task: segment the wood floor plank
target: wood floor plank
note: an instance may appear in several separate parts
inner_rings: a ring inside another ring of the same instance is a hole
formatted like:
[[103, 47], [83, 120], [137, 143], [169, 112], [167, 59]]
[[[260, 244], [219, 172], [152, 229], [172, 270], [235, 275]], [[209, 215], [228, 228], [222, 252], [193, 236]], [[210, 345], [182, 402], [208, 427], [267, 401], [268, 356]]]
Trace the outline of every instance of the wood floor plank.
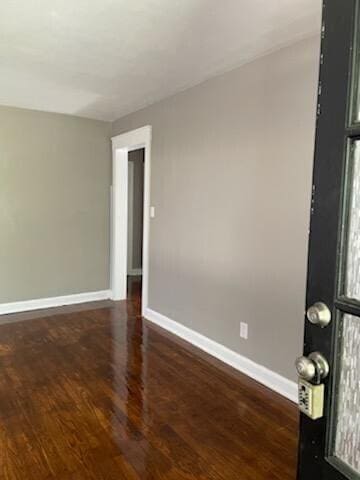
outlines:
[[24, 315], [8, 315], [0, 324], [0, 480], [146, 480], [295, 480], [297, 444], [298, 414], [293, 404], [243, 375], [140, 317], [140, 282], [133, 278], [128, 301], [61, 308]]

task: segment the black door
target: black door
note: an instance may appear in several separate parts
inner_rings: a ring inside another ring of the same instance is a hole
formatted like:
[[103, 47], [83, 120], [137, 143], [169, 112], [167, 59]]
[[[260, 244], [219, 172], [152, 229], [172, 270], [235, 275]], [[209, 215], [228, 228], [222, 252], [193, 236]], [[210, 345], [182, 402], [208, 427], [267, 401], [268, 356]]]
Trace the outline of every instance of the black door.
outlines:
[[297, 361], [299, 376], [299, 399], [301, 415], [298, 480], [327, 480], [360, 479], [360, 87], [360, 29], [359, 0], [325, 0], [323, 8], [322, 47], [320, 66], [320, 75], [310, 234], [304, 348], [304, 356]]

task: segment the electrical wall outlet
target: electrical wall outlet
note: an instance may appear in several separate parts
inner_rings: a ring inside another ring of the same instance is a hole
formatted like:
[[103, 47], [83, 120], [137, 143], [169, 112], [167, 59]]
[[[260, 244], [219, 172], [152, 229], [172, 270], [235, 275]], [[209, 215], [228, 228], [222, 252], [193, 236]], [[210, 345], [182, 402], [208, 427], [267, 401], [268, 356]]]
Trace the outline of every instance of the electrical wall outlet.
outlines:
[[246, 339], [248, 339], [248, 324], [243, 322], [241, 322], [240, 325], [240, 337]]

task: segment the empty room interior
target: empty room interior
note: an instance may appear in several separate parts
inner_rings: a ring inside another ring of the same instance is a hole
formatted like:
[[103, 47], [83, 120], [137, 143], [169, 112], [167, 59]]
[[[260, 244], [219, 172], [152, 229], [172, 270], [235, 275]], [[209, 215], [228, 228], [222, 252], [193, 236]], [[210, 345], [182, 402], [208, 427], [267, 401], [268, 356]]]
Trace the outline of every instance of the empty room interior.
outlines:
[[0, 12], [0, 480], [360, 480], [360, 76], [360, 8], [357, 0], [228, 0], [76, 0], [2, 0]]

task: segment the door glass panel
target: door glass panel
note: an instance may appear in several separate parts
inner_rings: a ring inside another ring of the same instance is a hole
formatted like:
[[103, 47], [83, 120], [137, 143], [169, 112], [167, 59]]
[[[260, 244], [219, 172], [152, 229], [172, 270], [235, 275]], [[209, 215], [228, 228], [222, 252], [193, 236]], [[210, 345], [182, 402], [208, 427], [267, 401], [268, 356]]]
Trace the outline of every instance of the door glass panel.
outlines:
[[352, 144], [350, 164], [350, 171], [351, 185], [349, 189], [348, 215], [346, 259], [345, 280], [345, 293], [347, 297], [360, 300], [360, 141], [358, 140]]
[[360, 21], [360, 8], [359, 1], [357, 0], [355, 20], [354, 37], [354, 54], [352, 70], [352, 96], [351, 100], [352, 104], [352, 116], [351, 121], [356, 124], [360, 122], [360, 47], [359, 43], [360, 39], [360, 33], [359, 29]]
[[338, 378], [336, 403], [337, 415], [335, 425], [335, 442], [333, 455], [347, 465], [355, 473], [349, 477], [358, 480], [360, 471], [360, 318], [350, 315], [344, 315], [342, 323], [341, 348], [339, 360], [339, 374]]

